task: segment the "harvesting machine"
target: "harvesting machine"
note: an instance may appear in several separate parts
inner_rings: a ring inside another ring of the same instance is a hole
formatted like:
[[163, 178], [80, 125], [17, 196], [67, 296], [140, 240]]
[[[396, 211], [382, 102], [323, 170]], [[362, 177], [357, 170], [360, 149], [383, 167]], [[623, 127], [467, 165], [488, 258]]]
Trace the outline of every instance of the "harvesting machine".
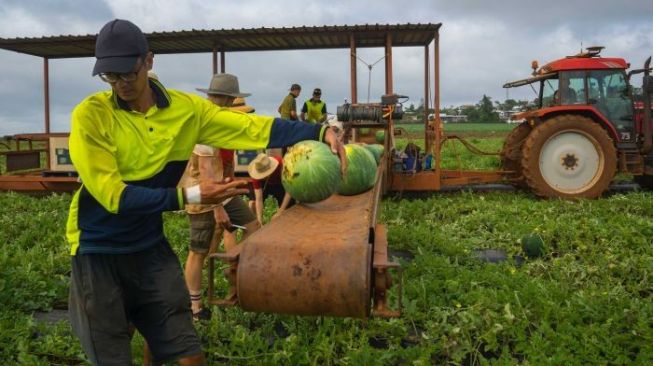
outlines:
[[[384, 178], [384, 191], [436, 191], [448, 186], [509, 182], [516, 186], [530, 189], [541, 197], [582, 198], [597, 198], [608, 188], [617, 171], [632, 174], [643, 188], [653, 188], [653, 145], [651, 115], [651, 98], [653, 83], [649, 57], [643, 68], [627, 71], [630, 65], [620, 58], [602, 58], [599, 54], [601, 47], [590, 47], [587, 51], [549, 63], [540, 68], [533, 62], [533, 77], [505, 84], [505, 88], [539, 84], [538, 109], [516, 114], [513, 118], [522, 121], [507, 137], [500, 153], [483, 152], [457, 135], [443, 134], [441, 123], [436, 118], [429, 120], [425, 128], [425, 153], [420, 153], [417, 145], [409, 144], [403, 152], [395, 148], [394, 138], [402, 132], [392, 120], [402, 117], [401, 100], [403, 96], [385, 94], [377, 104], [346, 104], [338, 107], [338, 119], [344, 122], [344, 126], [355, 131], [352, 135], [354, 141], [375, 142], [374, 130], [383, 130], [386, 153], [386, 174]], [[457, 139], [473, 153], [484, 155], [500, 155], [502, 169], [493, 171], [461, 170], [441, 170], [442, 147], [445, 141]], [[631, 76], [644, 73], [641, 93], [637, 93], [630, 83]]]
[[[276, 221], [250, 236], [242, 245], [227, 253], [214, 255], [211, 260], [209, 284], [214, 284], [215, 257], [227, 262], [226, 274], [231, 287], [225, 299], [216, 298], [214, 288], [210, 287], [211, 303], [222, 305], [239, 305], [247, 310], [307, 315], [328, 315], [362, 317], [370, 315], [396, 316], [400, 313], [388, 307], [388, 294], [393, 282], [388, 270], [399, 266], [388, 261], [387, 240], [384, 227], [375, 223], [380, 195], [388, 191], [433, 191], [448, 186], [509, 181], [518, 186], [526, 186], [542, 197], [596, 198], [607, 189], [617, 170], [634, 174], [641, 185], [653, 186], [653, 164], [650, 97], [653, 89], [649, 57], [643, 68], [626, 72], [628, 65], [623, 59], [598, 57], [600, 49], [591, 48], [586, 52], [552, 62], [538, 69], [534, 63], [534, 77], [506, 84], [510, 87], [540, 83], [539, 108], [515, 116], [524, 121], [509, 134], [500, 154], [503, 169], [494, 171], [441, 170], [441, 149], [444, 141], [457, 139], [475, 153], [486, 154], [456, 135], [444, 135], [438, 117], [428, 122], [425, 129], [425, 153], [420, 153], [417, 145], [410, 144], [401, 152], [395, 146], [395, 136], [402, 133], [393, 120], [403, 117], [401, 94], [382, 95], [380, 103], [346, 104], [337, 107], [337, 117], [343, 124], [345, 138], [353, 142], [376, 143], [376, 132], [383, 131], [384, 157], [377, 172], [377, 183], [372, 191], [352, 197], [335, 195], [322, 203], [294, 206]], [[637, 100], [629, 83], [631, 76], [644, 73], [641, 100]], [[307, 233], [316, 233], [318, 240]]]

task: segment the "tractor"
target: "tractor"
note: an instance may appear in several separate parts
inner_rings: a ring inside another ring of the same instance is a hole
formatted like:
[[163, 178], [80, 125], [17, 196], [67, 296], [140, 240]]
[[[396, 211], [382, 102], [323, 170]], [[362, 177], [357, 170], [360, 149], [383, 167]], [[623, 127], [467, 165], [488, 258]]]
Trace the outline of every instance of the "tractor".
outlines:
[[[642, 69], [627, 71], [630, 66], [623, 58], [604, 58], [599, 54], [604, 47], [590, 47], [576, 55], [556, 60], [538, 68], [537, 60], [532, 63], [532, 77], [504, 84], [504, 89], [528, 85], [537, 93], [533, 84], [539, 84], [539, 93], [537, 99], [537, 109], [515, 114], [512, 119], [523, 120], [507, 137], [501, 151], [502, 170], [507, 172], [509, 180], [518, 187], [530, 188], [534, 193], [542, 197], [593, 198], [600, 196], [609, 186], [617, 172], [631, 173], [643, 188], [653, 188], [653, 149], [651, 114], [651, 95], [653, 91], [653, 82], [649, 57]], [[644, 74], [641, 95], [630, 85], [630, 78], [636, 74]]]

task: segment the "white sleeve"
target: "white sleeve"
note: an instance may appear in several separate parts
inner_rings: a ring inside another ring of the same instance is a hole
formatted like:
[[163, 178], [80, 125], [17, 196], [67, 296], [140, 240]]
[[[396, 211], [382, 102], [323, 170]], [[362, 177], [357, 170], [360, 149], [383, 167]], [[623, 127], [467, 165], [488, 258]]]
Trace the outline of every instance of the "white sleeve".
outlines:
[[214, 148], [208, 145], [196, 144], [193, 150], [193, 154], [200, 156], [213, 156], [214, 154]]

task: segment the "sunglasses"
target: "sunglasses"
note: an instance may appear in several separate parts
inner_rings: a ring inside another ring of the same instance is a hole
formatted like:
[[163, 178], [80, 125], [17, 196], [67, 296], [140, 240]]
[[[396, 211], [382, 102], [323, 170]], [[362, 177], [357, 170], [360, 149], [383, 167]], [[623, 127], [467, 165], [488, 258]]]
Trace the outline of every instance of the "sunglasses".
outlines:
[[134, 82], [137, 78], [139, 73], [145, 64], [145, 62], [141, 60], [140, 66], [137, 67], [136, 70], [128, 73], [114, 73], [110, 72], [106, 73], [100, 73], [99, 76], [102, 81], [112, 84], [118, 82], [118, 80], [122, 80], [126, 82]]

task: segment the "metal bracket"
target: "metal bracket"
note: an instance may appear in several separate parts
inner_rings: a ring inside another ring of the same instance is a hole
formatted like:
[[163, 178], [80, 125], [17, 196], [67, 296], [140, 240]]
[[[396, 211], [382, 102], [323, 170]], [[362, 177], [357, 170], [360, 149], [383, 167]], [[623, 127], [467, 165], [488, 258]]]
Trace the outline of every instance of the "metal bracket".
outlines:
[[[208, 258], [208, 304], [224, 307], [231, 306], [235, 306], [238, 302], [236, 282], [236, 278], [238, 267], [238, 261], [242, 245], [237, 245], [237, 246], [224, 253], [218, 253], [210, 254]], [[224, 270], [224, 274], [228, 281], [230, 287], [227, 295], [223, 298], [219, 298], [215, 296], [214, 280], [215, 278], [215, 263], [216, 259], [221, 260], [230, 266]]]
[[[403, 272], [399, 263], [393, 262], [389, 262], [387, 253], [388, 247], [385, 225], [377, 224], [375, 228], [375, 236], [372, 272], [374, 284], [373, 293], [373, 304], [372, 315], [387, 318], [400, 317], [403, 305], [402, 302], [402, 294]], [[392, 277], [390, 276], [389, 269], [397, 269], [398, 282], [397, 286], [398, 296], [398, 310], [393, 310], [388, 307], [388, 291], [393, 285]]]

